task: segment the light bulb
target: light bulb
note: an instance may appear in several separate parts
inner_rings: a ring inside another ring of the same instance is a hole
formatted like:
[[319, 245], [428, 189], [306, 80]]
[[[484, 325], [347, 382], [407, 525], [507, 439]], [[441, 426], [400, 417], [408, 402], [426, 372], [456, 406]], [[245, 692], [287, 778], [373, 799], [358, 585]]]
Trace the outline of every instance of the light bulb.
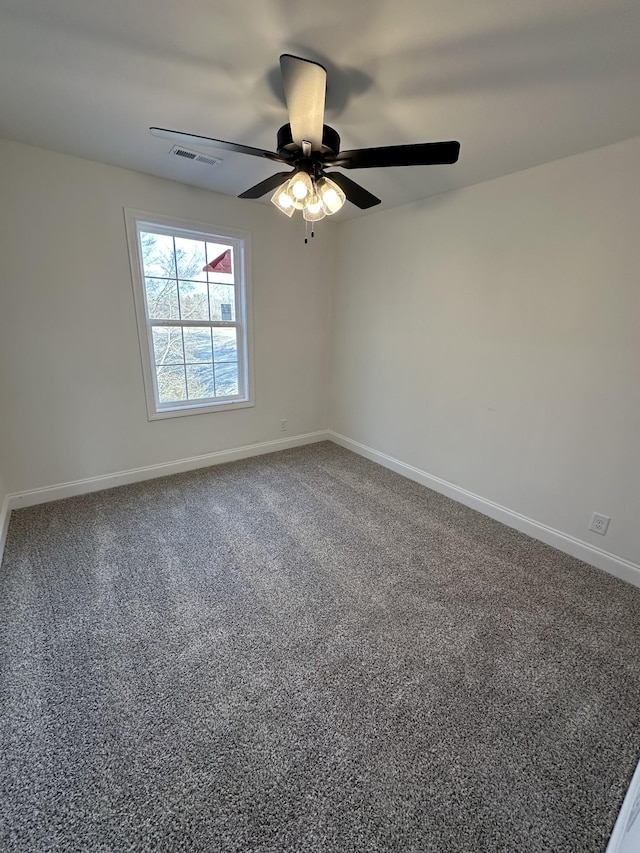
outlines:
[[314, 194], [306, 204], [303, 210], [303, 218], [307, 221], [313, 222], [318, 221], [324, 218], [326, 214], [323, 208], [322, 201]]
[[331, 215], [339, 211], [346, 201], [346, 197], [343, 191], [335, 182], [324, 176], [317, 181], [317, 191], [324, 210], [327, 215]]
[[287, 186], [287, 193], [292, 199], [294, 205], [299, 209], [303, 208], [303, 203], [313, 192], [313, 187], [310, 175], [304, 171], [299, 171], [294, 174]]
[[299, 180], [294, 183], [291, 189], [292, 194], [298, 199], [301, 200], [305, 198], [308, 194], [308, 189], [304, 182]]
[[335, 190], [331, 188], [328, 188], [323, 195], [323, 199], [328, 206], [332, 208], [339, 204], [339, 198]]
[[295, 211], [295, 207], [294, 202], [287, 192], [288, 182], [275, 189], [276, 190], [271, 198], [271, 202], [282, 212], [287, 216], [291, 217]]

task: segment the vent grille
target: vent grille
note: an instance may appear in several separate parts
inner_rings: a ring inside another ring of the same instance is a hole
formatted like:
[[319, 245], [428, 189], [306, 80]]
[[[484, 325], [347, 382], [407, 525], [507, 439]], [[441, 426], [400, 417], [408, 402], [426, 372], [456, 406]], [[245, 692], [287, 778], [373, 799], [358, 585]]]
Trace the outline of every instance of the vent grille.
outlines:
[[222, 163], [222, 159], [213, 157], [209, 155], [205, 155], [195, 151], [190, 150], [180, 146], [173, 146], [169, 154], [184, 158], [191, 161], [201, 163], [210, 166], [215, 166]]
[[203, 163], [207, 165], [213, 166], [217, 165], [222, 162], [221, 160], [210, 156], [199, 154], [196, 158], [197, 162]]
[[195, 159], [197, 155], [193, 152], [188, 151], [177, 147], [175, 147], [172, 151], [175, 155], [186, 158], [191, 159]]

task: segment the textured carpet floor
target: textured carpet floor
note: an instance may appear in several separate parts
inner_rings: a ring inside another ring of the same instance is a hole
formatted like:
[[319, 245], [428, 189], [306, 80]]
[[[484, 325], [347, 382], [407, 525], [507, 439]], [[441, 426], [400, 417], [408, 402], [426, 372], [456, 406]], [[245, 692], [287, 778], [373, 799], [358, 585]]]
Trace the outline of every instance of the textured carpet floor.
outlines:
[[254, 853], [416, 851], [458, 852], [603, 851], [640, 753], [640, 591], [329, 443], [307, 447], [14, 512], [0, 577], [1, 699], [0, 850], [37, 851], [250, 851]]

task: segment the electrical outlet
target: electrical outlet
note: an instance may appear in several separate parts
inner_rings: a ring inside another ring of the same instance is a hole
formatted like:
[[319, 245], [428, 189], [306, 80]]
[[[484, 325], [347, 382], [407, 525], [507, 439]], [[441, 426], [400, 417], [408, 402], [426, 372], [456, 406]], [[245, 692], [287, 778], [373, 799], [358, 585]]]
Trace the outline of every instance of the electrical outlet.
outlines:
[[589, 528], [592, 531], [604, 536], [606, 534], [611, 518], [601, 514], [594, 512], [591, 521]]
[[286, 431], [287, 429], [287, 419], [281, 419], [280, 422], [280, 430], [282, 431]]

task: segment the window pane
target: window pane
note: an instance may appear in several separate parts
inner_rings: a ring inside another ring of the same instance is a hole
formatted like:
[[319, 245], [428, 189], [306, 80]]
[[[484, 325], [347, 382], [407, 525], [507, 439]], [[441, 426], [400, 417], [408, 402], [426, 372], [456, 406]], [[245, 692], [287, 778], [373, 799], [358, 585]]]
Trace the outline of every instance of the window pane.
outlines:
[[143, 268], [145, 276], [175, 278], [176, 274], [173, 238], [172, 236], [141, 232], [140, 239], [143, 261]]
[[197, 362], [206, 362], [211, 363], [213, 360], [211, 334], [210, 328], [206, 327], [185, 327], [183, 330], [184, 337], [185, 359], [186, 363]]
[[148, 316], [151, 319], [179, 319], [179, 314], [177, 288], [176, 280], [145, 278], [146, 295]]
[[152, 329], [153, 336], [154, 358], [156, 365], [180, 364], [184, 362], [181, 327], [156, 327]]
[[213, 330], [214, 360], [216, 363], [221, 362], [237, 362], [238, 358], [237, 351], [237, 330], [234, 328], [218, 328]]
[[179, 281], [179, 287], [181, 318], [193, 320], [209, 320], [209, 310], [208, 289], [206, 283], [198, 283]]
[[209, 364], [204, 365], [186, 365], [188, 396], [190, 400], [195, 399], [215, 397], [215, 388], [213, 372], [213, 365]]
[[216, 385], [216, 396], [224, 396], [236, 395], [239, 393], [238, 388], [238, 367], [237, 363], [225, 363], [214, 365]]
[[184, 367], [178, 366], [157, 367], [157, 380], [159, 400], [162, 403], [187, 400]]
[[204, 241], [177, 237], [175, 239], [176, 255], [178, 278], [207, 282], [207, 274], [203, 272], [203, 268], [206, 264], [205, 245]]
[[231, 285], [211, 283], [210, 286], [210, 293], [211, 319], [215, 320], [232, 321], [236, 321], [235, 306], [235, 288]]

